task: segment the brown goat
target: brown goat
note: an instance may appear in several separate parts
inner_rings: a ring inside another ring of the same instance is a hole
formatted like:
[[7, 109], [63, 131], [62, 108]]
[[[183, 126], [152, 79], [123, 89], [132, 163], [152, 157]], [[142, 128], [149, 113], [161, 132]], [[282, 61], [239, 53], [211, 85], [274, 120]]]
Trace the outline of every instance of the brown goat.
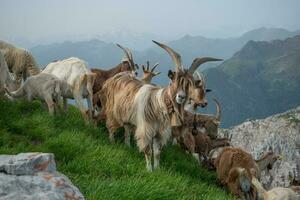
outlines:
[[102, 88], [105, 81], [118, 73], [122, 72], [127, 71], [131, 72], [135, 74], [137, 73], [138, 66], [133, 62], [133, 58], [131, 53], [128, 49], [121, 46], [122, 45], [117, 44], [117, 46], [121, 48], [124, 52], [124, 56], [121, 63], [114, 67], [109, 70], [105, 70], [93, 68], [92, 67], [91, 71], [96, 74], [96, 78], [94, 82], [93, 88], [93, 92], [94, 96], [93, 101], [94, 106], [102, 107], [101, 106], [99, 95], [101, 93], [98, 93]]
[[225, 147], [216, 159], [214, 163], [217, 171], [218, 177], [222, 185], [227, 186], [232, 193], [237, 196], [243, 199], [255, 199], [257, 195], [257, 190], [253, 186], [251, 182], [253, 177], [257, 178], [259, 181], [261, 170], [265, 169], [268, 165], [272, 165], [274, 163], [273, 158], [275, 153], [269, 153], [262, 157], [264, 159], [260, 159], [258, 163], [253, 159], [252, 155], [248, 153], [240, 148], [229, 147]]
[[185, 119], [186, 123], [183, 125], [185, 126], [173, 128], [172, 133], [175, 138], [182, 148], [188, 151], [194, 155], [199, 162], [203, 157], [203, 164], [207, 164], [207, 158], [210, 151], [215, 148], [225, 146], [229, 146], [229, 138], [217, 138], [218, 127], [219, 127], [221, 116], [221, 112], [220, 105], [218, 101], [214, 99], [216, 103], [216, 108], [217, 112], [216, 116], [209, 115], [203, 114], [193, 114], [185, 110]]

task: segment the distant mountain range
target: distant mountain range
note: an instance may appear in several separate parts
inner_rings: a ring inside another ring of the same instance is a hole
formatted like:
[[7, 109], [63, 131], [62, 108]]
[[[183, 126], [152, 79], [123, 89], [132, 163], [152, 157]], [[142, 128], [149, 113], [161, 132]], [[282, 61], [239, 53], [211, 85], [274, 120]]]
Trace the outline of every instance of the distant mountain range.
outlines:
[[[207, 86], [213, 90], [209, 97], [216, 96], [222, 104], [223, 115], [222, 126], [226, 127], [238, 124], [248, 118], [264, 117], [275, 113], [282, 112], [286, 110], [300, 105], [300, 94], [299, 90], [300, 82], [300, 35], [300, 31], [289, 31], [282, 29], [276, 29], [260, 28], [246, 33], [237, 38], [221, 39], [211, 39], [200, 36], [188, 36], [166, 43], [181, 54], [184, 65], [188, 67], [194, 58], [200, 56], [211, 56], [226, 59], [224, 63], [208, 63], [203, 65], [201, 69], [206, 74]], [[121, 50], [112, 43], [108, 43], [95, 39], [90, 41], [56, 43], [54, 44], [37, 46], [30, 49], [40, 65], [42, 67], [54, 60], [67, 58], [73, 56], [78, 57], [87, 61], [90, 67], [96, 67], [107, 69], [112, 67], [119, 63], [123, 54]], [[154, 82], [160, 85], [165, 85], [169, 82], [166, 74], [167, 70], [175, 66], [166, 52], [157, 46], [154, 46], [144, 51], [132, 51], [137, 64], [145, 63], [147, 59], [154, 63], [158, 61], [160, 65], [157, 69], [163, 72], [161, 76], [155, 78]], [[204, 112], [213, 112], [214, 106], [212, 102]]]
[[[251, 118], [261, 118], [293, 108], [300, 105], [300, 35], [283, 40], [275, 40], [270, 42], [262, 41], [258, 42], [250, 41], [239, 51], [229, 59], [222, 63], [219, 67], [206, 70], [206, 84], [214, 90], [213, 94], [207, 96], [214, 96], [222, 102], [223, 118], [222, 122], [224, 127], [226, 127], [237, 124]], [[208, 112], [212, 111], [210, 106]]]
[[[184, 65], [189, 66], [195, 57], [204, 56], [212, 56], [227, 59], [231, 57], [234, 53], [242, 48], [249, 40], [260, 41], [270, 41], [276, 39], [283, 39], [300, 34], [300, 30], [296, 31], [289, 31], [284, 29], [272, 28], [260, 28], [248, 32], [237, 38], [221, 39], [213, 39], [200, 36], [191, 36], [187, 35], [182, 38], [167, 43], [173, 48], [181, 54]], [[68, 41], [61, 43], [56, 43], [49, 45], [42, 45], [34, 47], [30, 49], [42, 67], [54, 60], [67, 58], [73, 56], [79, 57], [87, 61], [92, 66], [97, 66], [103, 68], [109, 68], [118, 64], [122, 57], [122, 53], [118, 47], [112, 43], [106, 42], [96, 39], [78, 42], [72, 42]], [[147, 60], [154, 62], [160, 62], [161, 69], [164, 73], [171, 66], [173, 66], [169, 56], [161, 49], [154, 44], [153, 47], [143, 51], [134, 51], [134, 55], [136, 62], [143, 63]], [[218, 63], [210, 63], [204, 65], [204, 68], [215, 67]], [[124, 40], [123, 35], [120, 39], [120, 45]], [[132, 48], [129, 45], [128, 48]]]

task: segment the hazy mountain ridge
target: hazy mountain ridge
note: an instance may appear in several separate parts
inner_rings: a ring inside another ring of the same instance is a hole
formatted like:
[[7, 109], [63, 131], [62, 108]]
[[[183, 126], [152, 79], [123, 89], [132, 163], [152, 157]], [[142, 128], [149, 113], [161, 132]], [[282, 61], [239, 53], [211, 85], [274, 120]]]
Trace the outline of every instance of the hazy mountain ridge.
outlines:
[[205, 72], [207, 77], [207, 85], [214, 90], [214, 94], [222, 101], [223, 109], [223, 125], [227, 127], [241, 122], [248, 118], [265, 117], [298, 106], [300, 102], [300, 95], [299, 91], [300, 81], [300, 36], [296, 36], [285, 40], [275, 40], [271, 42], [258, 42], [250, 41], [238, 52], [234, 56], [223, 63], [218, 68], [210, 69]]

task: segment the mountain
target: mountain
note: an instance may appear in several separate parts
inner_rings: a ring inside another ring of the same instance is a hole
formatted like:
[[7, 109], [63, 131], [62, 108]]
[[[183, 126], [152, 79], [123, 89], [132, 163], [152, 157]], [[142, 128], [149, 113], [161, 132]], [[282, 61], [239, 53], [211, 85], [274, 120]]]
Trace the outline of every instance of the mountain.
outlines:
[[[92, 66], [97, 66], [103, 68], [109, 68], [119, 63], [122, 56], [122, 51], [112, 43], [108, 43], [103, 41], [113, 41], [125, 45], [131, 44], [134, 46], [144, 41], [140, 35], [134, 35], [132, 41], [127, 41], [124, 39], [129, 37], [128, 36], [120, 34], [118, 41], [115, 32], [112, 36], [102, 35], [96, 37], [102, 40], [95, 39], [79, 42], [74, 42], [68, 41], [61, 43], [56, 43], [49, 45], [41, 45], [31, 48], [30, 50], [37, 59], [40, 65], [43, 66], [54, 60], [61, 59], [73, 56], [77, 56], [87, 61]], [[189, 66], [195, 57], [204, 56], [212, 56], [227, 59], [231, 57], [235, 52], [239, 50], [250, 40], [259, 40], [269, 41], [275, 39], [284, 39], [295, 35], [300, 34], [300, 30], [292, 32], [283, 29], [269, 28], [260, 28], [248, 32], [239, 37], [226, 39], [213, 39], [200, 36], [193, 36], [187, 35], [179, 39], [168, 42], [166, 43], [169, 45], [181, 54], [185, 66]], [[143, 63], [147, 60], [154, 62], [158, 62], [165, 68], [161, 68], [163, 72], [167, 71], [170, 66], [174, 66], [169, 56], [164, 51], [153, 44], [154, 46], [143, 51], [134, 51], [134, 55], [136, 62]], [[208, 63], [204, 65], [203, 69], [217, 66], [220, 63]], [[147, 35], [150, 44], [150, 35]], [[128, 48], [132, 48], [132, 46], [127, 46]], [[153, 39], [157, 38], [153, 35]], [[161, 81], [159, 82], [167, 83], [167, 82]]]
[[[285, 40], [275, 40], [270, 42], [260, 41], [261, 42], [250, 41], [239, 51], [230, 58], [224, 62], [217, 68], [209, 69], [205, 71], [206, 77], [206, 85], [214, 90], [213, 95], [217, 97], [222, 102], [223, 118], [223, 126], [226, 127], [237, 124], [248, 118], [258, 118], [265, 117], [269, 115], [281, 112], [300, 105], [300, 94], [299, 90], [300, 84], [300, 36], [296, 36]], [[207, 111], [210, 112], [210, 107]]]
[[[284, 29], [276, 28], [260, 28], [247, 32], [239, 37], [226, 39], [216, 39], [208, 38], [201, 36], [193, 36], [187, 35], [177, 40], [172, 41], [167, 43], [182, 55], [183, 62], [185, 66], [189, 66], [194, 58], [201, 56], [209, 56], [218, 57], [224, 59], [224, 60], [230, 58], [234, 53], [242, 48], [247, 42], [251, 40], [256, 41], [269, 41], [277, 39], [285, 39], [296, 35], [300, 35], [300, 30], [296, 31], [289, 31]], [[215, 67], [220, 63], [209, 63], [205, 65], [205, 68]], [[158, 48], [157, 47], [153, 47], [153, 50]]]

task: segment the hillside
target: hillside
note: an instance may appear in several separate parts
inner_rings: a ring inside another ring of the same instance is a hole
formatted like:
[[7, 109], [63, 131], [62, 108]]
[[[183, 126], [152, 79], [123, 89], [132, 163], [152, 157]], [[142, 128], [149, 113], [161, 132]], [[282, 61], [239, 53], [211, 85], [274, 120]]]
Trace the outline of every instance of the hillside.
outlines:
[[161, 169], [151, 173], [146, 171], [143, 155], [137, 151], [136, 147], [128, 148], [122, 143], [121, 134], [115, 145], [109, 143], [106, 130], [102, 127], [96, 128], [89, 126], [85, 126], [80, 114], [74, 107], [70, 106], [70, 111], [65, 114], [61, 114], [53, 118], [49, 116], [47, 112], [41, 109], [41, 104], [37, 102], [30, 103], [24, 102], [8, 102], [0, 99], [0, 154], [16, 154], [22, 152], [50, 152], [54, 153], [57, 164], [58, 170], [68, 176], [71, 180], [80, 190], [87, 199], [205, 199], [233, 199], [224, 190], [217, 186], [216, 175], [214, 173], [198, 167], [192, 156], [185, 154], [179, 147], [169, 146], [163, 150], [161, 161]]
[[243, 48], [219, 66], [218, 68], [210, 69], [205, 72], [207, 77], [207, 85], [214, 90], [214, 95], [221, 100], [223, 107], [223, 126], [227, 127], [244, 121], [248, 118], [261, 118], [290, 109], [299, 105], [300, 99], [299, 87], [300, 85], [300, 36], [296, 36], [285, 40], [276, 40], [269, 42], [262, 41], [262, 42], [249, 41]]

